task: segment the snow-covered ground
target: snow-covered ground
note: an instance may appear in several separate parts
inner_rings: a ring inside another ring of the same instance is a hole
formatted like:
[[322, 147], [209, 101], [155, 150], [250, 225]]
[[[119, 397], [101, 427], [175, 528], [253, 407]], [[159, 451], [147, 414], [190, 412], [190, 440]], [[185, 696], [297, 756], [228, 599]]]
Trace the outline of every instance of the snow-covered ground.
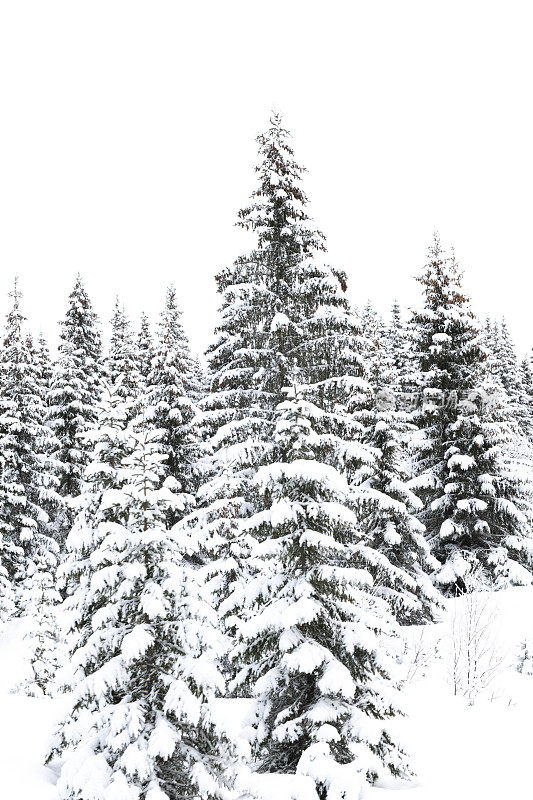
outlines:
[[27, 656], [24, 639], [24, 621], [15, 621], [4, 626], [0, 635], [0, 798], [7, 800], [56, 800], [57, 796], [55, 789], [56, 776], [51, 769], [43, 765], [51, 732], [61, 711], [61, 699], [33, 698], [13, 693], [27, 674]]
[[[405, 671], [409, 678], [402, 691], [407, 716], [395, 722], [418, 776], [409, 783], [390, 783], [365, 789], [365, 800], [498, 800], [530, 797], [531, 793], [530, 773], [531, 723], [533, 716], [533, 674], [533, 658], [521, 674], [516, 667], [522, 643], [529, 639], [533, 645], [533, 589], [520, 588], [491, 595], [472, 595], [450, 603], [442, 623], [430, 627], [409, 629], [406, 633]], [[63, 700], [36, 699], [13, 693], [27, 669], [23, 621], [9, 623], [0, 634], [0, 798], [7, 800], [57, 800], [54, 770], [42, 765], [54, 724], [62, 712]], [[271, 776], [254, 776], [254, 793], [277, 800], [309, 800], [309, 778]], [[246, 712], [246, 701], [223, 701], [233, 728]]]

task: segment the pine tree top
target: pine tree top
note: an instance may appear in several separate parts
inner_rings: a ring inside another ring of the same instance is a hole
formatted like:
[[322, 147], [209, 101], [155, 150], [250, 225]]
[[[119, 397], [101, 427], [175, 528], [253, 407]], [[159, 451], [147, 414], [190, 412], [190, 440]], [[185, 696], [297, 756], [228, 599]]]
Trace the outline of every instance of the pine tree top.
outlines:
[[[69, 341], [80, 354], [97, 362], [101, 356], [102, 347], [97, 314], [93, 310], [92, 303], [86, 290], [81, 275], [78, 274], [73, 288], [69, 296], [67, 312], [64, 320], [60, 322], [60, 337], [62, 342]], [[62, 345], [60, 342], [60, 350]]]
[[454, 250], [449, 257], [443, 248], [438, 235], [435, 231], [432, 243], [428, 248], [428, 259], [421, 275], [415, 279], [423, 285], [426, 304], [426, 309], [442, 314], [449, 313], [450, 307], [462, 309], [468, 318], [473, 319], [473, 314], [469, 308], [470, 299], [464, 292], [462, 285], [463, 273], [456, 260]]
[[454, 252], [448, 256], [442, 247], [439, 237], [435, 232], [432, 244], [428, 249], [428, 259], [421, 275], [416, 278], [423, 285], [424, 307], [413, 314], [412, 321], [416, 330], [416, 340], [421, 369], [429, 386], [441, 389], [459, 391], [475, 384], [476, 368], [485, 360], [486, 354], [480, 346], [478, 325], [470, 306], [470, 300], [462, 288], [463, 273], [456, 260]]
[[271, 116], [269, 128], [257, 137], [260, 163], [256, 167], [260, 185], [252, 193], [250, 205], [242, 209], [239, 213], [238, 225], [248, 230], [253, 230], [258, 236], [257, 247], [259, 251], [271, 250], [278, 255], [282, 252], [294, 255], [299, 255], [325, 250], [324, 237], [312, 224], [306, 210], [308, 199], [301, 186], [301, 181], [305, 168], [299, 165], [294, 158], [294, 152], [289, 143], [290, 132], [282, 126], [281, 116], [275, 112]]

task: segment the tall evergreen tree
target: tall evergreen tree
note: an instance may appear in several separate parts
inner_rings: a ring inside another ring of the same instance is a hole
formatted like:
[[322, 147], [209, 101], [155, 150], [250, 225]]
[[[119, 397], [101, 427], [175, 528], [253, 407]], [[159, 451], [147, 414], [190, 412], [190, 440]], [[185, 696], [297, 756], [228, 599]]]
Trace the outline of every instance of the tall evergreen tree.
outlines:
[[528, 497], [533, 496], [533, 482], [531, 478], [533, 465], [533, 406], [531, 402], [528, 386], [530, 380], [528, 366], [519, 365], [512, 340], [505, 324], [499, 326], [487, 319], [482, 340], [488, 356], [484, 365], [484, 387], [494, 399], [490, 405], [497, 413], [497, 422], [503, 427], [503, 431], [498, 462], [507, 475], [515, 474], [512, 483], [517, 487], [521, 485], [523, 489], [516, 496], [518, 505], [529, 521], [529, 525], [533, 527], [533, 506]]
[[58, 360], [54, 367], [50, 391], [49, 423], [58, 441], [55, 456], [59, 463], [59, 491], [64, 500], [65, 513], [61, 524], [60, 539], [64, 539], [72, 525], [74, 514], [71, 502], [80, 495], [83, 469], [88, 462], [88, 453], [83, 436], [95, 422], [97, 414], [97, 406], [102, 387], [101, 343], [97, 317], [79, 275], [70, 296], [66, 317], [61, 323], [61, 328]]
[[[117, 296], [111, 322], [111, 336], [109, 352], [107, 363], [107, 370], [109, 379], [113, 384], [117, 384], [117, 390], [125, 399], [137, 400], [140, 389], [140, 373], [138, 355], [130, 323], [123, 305]], [[120, 385], [116, 383], [120, 378]]]
[[191, 396], [197, 407], [200, 405], [208, 391], [208, 384], [206, 372], [198, 356], [194, 355], [192, 361], [193, 385], [192, 387]]
[[414, 315], [424, 401], [419, 417], [424, 436], [418, 455], [415, 484], [426, 502], [422, 516], [433, 551], [443, 566], [435, 573], [435, 579], [445, 592], [453, 593], [464, 589], [466, 575], [473, 573], [482, 581], [501, 583], [501, 575], [507, 574], [510, 582], [523, 582], [525, 571], [511, 568], [510, 550], [520, 551], [523, 558], [528, 559], [528, 546], [524, 517], [516, 507], [516, 485], [505, 479], [497, 451], [502, 442], [503, 421], [494, 416], [494, 409], [484, 408], [479, 399], [483, 385], [485, 353], [479, 347], [477, 324], [461, 285], [461, 275], [454, 258], [446, 257], [436, 236], [420, 281], [424, 288], [424, 309]]
[[392, 304], [390, 320], [385, 332], [383, 352], [384, 367], [388, 374], [391, 390], [403, 401], [402, 397], [409, 384], [409, 377], [413, 372], [413, 351], [410, 333], [402, 318], [402, 312], [397, 300]]
[[154, 354], [154, 348], [153, 339], [150, 327], [150, 323], [147, 316], [143, 311], [141, 318], [136, 342], [137, 358], [139, 374], [142, 386], [146, 386], [147, 380], [152, 368], [152, 361]]
[[365, 422], [365, 441], [371, 449], [373, 457], [360, 471], [354, 496], [359, 513], [361, 526], [371, 547], [386, 558], [385, 565], [377, 557], [371, 567], [376, 594], [387, 600], [399, 624], [418, 624], [434, 620], [441, 606], [441, 602], [429, 576], [440, 564], [430, 553], [429, 546], [424, 536], [425, 528], [417, 517], [423, 508], [423, 503], [408, 485], [410, 477], [406, 461], [406, 442], [415, 427], [409, 423], [407, 413], [397, 408], [397, 397], [391, 384], [385, 383], [377, 387], [368, 408], [357, 415]]
[[[175, 287], [171, 286], [167, 289], [164, 308], [161, 315], [151, 370], [147, 378], [145, 416], [148, 422], [163, 432], [161, 443], [162, 451], [165, 455], [165, 476], [175, 481], [174, 489], [181, 492], [183, 500], [192, 505], [197, 483], [197, 466], [199, 447], [196, 417], [197, 411], [192, 399], [195, 384], [194, 363], [181, 319], [181, 312], [178, 306]], [[173, 524], [178, 521], [180, 515], [170, 511], [169, 521]]]
[[520, 392], [519, 381], [519, 366], [514, 343], [510, 334], [505, 318], [502, 318], [499, 326], [494, 333], [495, 363], [501, 383], [509, 398], [512, 408], [515, 409], [519, 406], [519, 396]]
[[56, 455], [59, 443], [53, 432], [50, 420], [51, 389], [53, 374], [53, 367], [47, 341], [42, 332], [38, 336], [37, 344], [32, 350], [32, 359], [35, 370], [40, 412], [40, 423], [46, 427], [46, 436], [43, 455], [47, 457], [48, 470], [53, 479], [54, 489], [44, 500], [44, 508], [50, 518], [50, 530], [56, 540], [61, 540], [61, 522], [64, 518], [65, 511], [63, 499], [59, 493], [60, 475], [61, 467]]
[[54, 454], [59, 464], [60, 476], [60, 493], [67, 500], [76, 497], [80, 494], [83, 469], [87, 462], [87, 454], [83, 436], [94, 423], [96, 406], [92, 404], [94, 399], [87, 389], [85, 372], [72, 344], [68, 342], [61, 342], [58, 360], [54, 365], [49, 394], [50, 402], [48, 413], [49, 423], [54, 432], [58, 445]]
[[524, 357], [520, 363], [519, 369], [521, 394], [520, 398], [521, 416], [521, 424], [522, 430], [531, 446], [533, 443], [533, 372], [530, 360]]
[[505, 450], [512, 442], [514, 433], [510, 420], [507, 395], [499, 388], [488, 381], [459, 404], [458, 414], [452, 430], [453, 440], [447, 452], [447, 484], [437, 507], [443, 519], [440, 530], [438, 556], [443, 565], [436, 575], [436, 581], [448, 590], [464, 589], [465, 576], [472, 575], [479, 582], [491, 587], [506, 588], [510, 585], [527, 585], [532, 582], [533, 546], [529, 523], [524, 511], [528, 502], [522, 493], [527, 481], [506, 463]]
[[361, 328], [363, 336], [364, 348], [364, 354], [370, 381], [373, 387], [380, 385], [383, 380], [383, 370], [390, 372], [392, 365], [389, 361], [386, 346], [387, 341], [386, 336], [386, 326], [382, 317], [375, 309], [369, 299], [361, 312]]
[[[121, 492], [127, 477], [122, 463], [131, 453], [130, 433], [126, 428], [129, 405], [112, 384], [104, 383], [102, 395], [97, 406], [97, 422], [83, 436], [84, 444], [92, 456], [84, 472], [82, 505], [75, 517], [75, 523], [69, 533], [66, 543], [66, 554], [59, 570], [59, 585], [65, 593], [71, 595], [79, 590], [77, 597], [82, 597], [89, 589], [88, 583], [91, 569], [91, 554], [96, 542], [99, 523], [117, 519], [117, 508], [105, 508], [104, 495], [112, 497], [114, 492]], [[82, 530], [93, 530], [92, 537], [83, 539]], [[74, 604], [69, 600], [68, 605], [75, 608]]]
[[302, 187], [303, 168], [295, 161], [288, 131], [284, 129], [279, 115], [274, 114], [267, 132], [258, 137], [259, 153], [257, 184], [248, 206], [239, 212], [238, 224], [255, 236], [255, 247], [217, 275], [218, 289], [223, 298], [215, 340], [208, 351], [210, 391], [202, 403], [204, 436], [211, 451], [206, 478], [198, 493], [199, 509], [189, 522], [203, 540], [208, 556], [218, 562], [218, 589], [224, 599], [220, 611], [228, 616], [240, 601], [242, 559], [247, 559], [254, 542], [242, 532], [241, 521], [262, 504], [252, 481], [257, 467], [272, 460], [275, 407], [284, 399], [283, 390], [296, 365], [298, 380], [307, 385], [307, 393], [323, 411], [319, 429], [340, 439], [346, 469], [355, 469], [364, 450], [355, 444], [361, 432], [360, 423], [339, 410], [356, 388], [368, 392], [361, 355], [359, 322], [350, 309], [345, 295], [346, 275], [322, 263], [325, 241], [308, 214], [308, 201]]
[[497, 355], [499, 347], [499, 330], [497, 324], [493, 322], [491, 318], [487, 317], [483, 326], [480, 332], [480, 344], [486, 356], [484, 364], [484, 373], [486, 377], [491, 379], [493, 383], [499, 383], [503, 386], [500, 380], [499, 366], [497, 362]]
[[7, 316], [5, 337], [0, 354], [0, 496], [3, 501], [0, 505], [0, 532], [3, 538], [4, 564], [10, 579], [20, 583], [35, 569], [34, 557], [39, 550], [54, 551], [54, 544], [51, 540], [49, 509], [54, 507], [56, 498], [56, 482], [53, 462], [49, 457], [52, 435], [44, 420], [45, 416], [34, 358], [24, 331], [25, 320], [20, 307], [21, 294], [16, 281], [11, 295], [12, 306]]
[[[291, 398], [280, 405], [277, 414], [276, 439], [279, 461], [259, 468], [254, 480], [265, 500], [265, 507], [247, 520], [247, 527], [263, 545], [264, 566], [250, 582], [246, 593], [254, 611], [239, 624], [235, 657], [240, 667], [235, 683], [251, 691], [257, 699], [250, 718], [253, 750], [259, 771], [308, 774], [314, 779], [320, 797], [357, 796], [362, 782], [375, 779], [386, 768], [395, 775], [405, 774], [404, 756], [389, 728], [388, 719], [398, 713], [395, 694], [390, 681], [395, 662], [387, 654], [387, 637], [395, 633], [387, 603], [376, 595], [369, 566], [375, 562], [376, 553], [366, 545], [357, 517], [349, 507], [350, 491], [346, 479], [332, 466], [322, 461], [329, 444], [313, 430], [312, 420], [320, 418], [320, 411], [293, 392]], [[384, 557], [381, 569], [395, 570]]]
[[25, 635], [30, 656], [30, 670], [20, 688], [28, 695], [39, 697], [46, 694], [53, 694], [55, 676], [61, 662], [62, 651], [57, 613], [61, 597], [56, 588], [56, 575], [59, 559], [59, 547], [55, 540], [41, 538], [38, 547], [34, 547], [32, 557], [32, 567], [22, 585], [20, 605], [27, 619], [28, 628]]
[[165, 522], [168, 506], [176, 502], [168, 488], [160, 488], [163, 459], [157, 432], [123, 427], [128, 412], [117, 401], [115, 392], [101, 418], [80, 515], [68, 542], [70, 555], [65, 571], [71, 594], [69, 602], [75, 612], [75, 652], [79, 681], [73, 694], [73, 706], [59, 729], [51, 756], [62, 753], [65, 757], [58, 783], [59, 797], [83, 800], [169, 800], [190, 796], [227, 800], [230, 794], [235, 763], [234, 747], [217, 725], [212, 714], [212, 697], [223, 688], [216, 664], [218, 640], [213, 611], [203, 600], [193, 572], [185, 563], [176, 538], [169, 535]]
[[[312, 410], [314, 431], [320, 442], [320, 457], [312, 461], [319, 472], [316, 484], [301, 482], [294, 490], [303, 508], [307, 502], [304, 490], [310, 490], [318, 517], [320, 500], [324, 500], [323, 516], [315, 524], [327, 526], [333, 552], [335, 545], [329, 514], [341, 509], [330, 486], [321, 487], [320, 472], [338, 475], [342, 490], [348, 492], [348, 481], [372, 455], [361, 441], [363, 425], [345, 409], [350, 397], [354, 405], [367, 399], [371, 389], [366, 378], [359, 321], [347, 303], [345, 274], [323, 264], [324, 238], [307, 214], [307, 199], [301, 187], [303, 169], [295, 162], [288, 133], [275, 115], [266, 134], [259, 137], [258, 185], [247, 208], [240, 211], [239, 223], [256, 236], [253, 252], [240, 258], [217, 277], [223, 300], [216, 340], [208, 352], [212, 390], [203, 403], [205, 429], [212, 452], [209, 478], [199, 490], [199, 509], [184, 522], [199, 539], [212, 576], [211, 586], [228, 635], [238, 629], [243, 654], [257, 666], [232, 684], [234, 692], [243, 693], [252, 685], [261, 697], [269, 666], [281, 681], [272, 691], [280, 690], [280, 705], [290, 701], [281, 663], [284, 656], [276, 644], [277, 626], [270, 640], [264, 629], [252, 622], [257, 610], [253, 601], [266, 608], [276, 604], [277, 580], [282, 581], [276, 561], [266, 555], [278, 551], [276, 542], [283, 526], [260, 525], [260, 519], [270, 520], [272, 502], [279, 508], [274, 483], [264, 487], [254, 476], [276, 474], [274, 467], [279, 458], [279, 446], [274, 437], [279, 404], [285, 399], [285, 387], [295, 381], [301, 385], [307, 408]], [[323, 790], [337, 763], [352, 763], [355, 757], [344, 750], [344, 743], [350, 740], [350, 710], [337, 729], [347, 722], [339, 752], [324, 743], [325, 751], [311, 750], [328, 762], [317, 782]], [[370, 660], [358, 675], [371, 696], [374, 669], [387, 686], [387, 672], [374, 664], [372, 655], [349, 654], [339, 646], [335, 656], [349, 675], [357, 658]], [[265, 728], [264, 752], [289, 747], [285, 771], [293, 771], [307, 747], [307, 731], [295, 737], [294, 746], [277, 745]], [[336, 608], [339, 587], [336, 579], [322, 584], [324, 607]], [[383, 737], [376, 735], [375, 761], [369, 776], [380, 757], [390, 766], [395, 758]], [[257, 756], [267, 771], [279, 768], [277, 757], [266, 756], [258, 743]], [[349, 539], [357, 516], [346, 507], [346, 535]], [[386, 604], [374, 597], [372, 601], [385, 614], [385, 627], [391, 624]], [[374, 561], [391, 566], [385, 557], [372, 551]], [[348, 771], [351, 781], [357, 778], [353, 764]], [[250, 596], [251, 585], [259, 587], [257, 596]], [[367, 707], [369, 719], [374, 714], [371, 701]], [[341, 628], [335, 628], [335, 642], [339, 641]], [[349, 543], [350, 557], [357, 545]], [[297, 580], [291, 571], [286, 581]], [[332, 492], [331, 506], [325, 496]], [[293, 712], [287, 707], [287, 720]]]
[[386, 558], [384, 570], [377, 556], [371, 570], [376, 591], [388, 601], [397, 620], [402, 624], [415, 624], [433, 620], [440, 606], [438, 594], [433, 587], [429, 575], [439, 564], [429, 553], [429, 547], [424, 537], [424, 525], [416, 518], [424, 504], [408, 486], [408, 443], [415, 427], [409, 422], [407, 398], [409, 374], [412, 370], [408, 335], [402, 323], [399, 305], [394, 303], [389, 328], [368, 301], [361, 314], [368, 370], [373, 391], [362, 403], [359, 394], [347, 407], [362, 424], [364, 432], [362, 442], [367, 445], [369, 456], [354, 476], [353, 497], [359, 512], [360, 522], [373, 549]]
[[38, 339], [35, 351], [34, 361], [37, 374], [37, 380], [43, 408], [45, 409], [46, 418], [48, 419], [48, 408], [50, 399], [49, 395], [53, 371], [52, 363], [49, 349], [47, 341], [42, 332], [41, 332]]
[[516, 352], [515, 346], [507, 326], [505, 319], [502, 319], [499, 328], [495, 333], [493, 341], [494, 353], [494, 370], [501, 385], [507, 394], [511, 416], [510, 421], [514, 428], [514, 451], [518, 455], [523, 448], [524, 442], [519, 441], [522, 437], [529, 442], [529, 436], [531, 429], [531, 420], [527, 389], [522, 380], [523, 376], [527, 382], [527, 373], [523, 374]]
[[424, 306], [412, 316], [419, 371], [419, 383], [423, 401], [416, 420], [425, 434], [417, 455], [417, 481], [423, 492], [427, 513], [428, 533], [431, 539], [439, 526], [438, 516], [432, 513], [431, 504], [442, 492], [446, 474], [446, 455], [449, 445], [449, 426], [455, 422], [457, 415], [457, 403], [476, 387], [481, 373], [481, 365], [485, 356], [478, 343], [478, 332], [473, 314], [461, 285], [462, 275], [454, 258], [444, 252], [437, 234], [428, 250], [428, 260], [418, 281], [423, 286]]
[[98, 317], [95, 312], [80, 275], [78, 275], [74, 286], [69, 298], [68, 309], [64, 320], [60, 323], [61, 329], [61, 341], [70, 343], [85, 370], [88, 388], [96, 400], [100, 395], [101, 387], [101, 366], [102, 348]]

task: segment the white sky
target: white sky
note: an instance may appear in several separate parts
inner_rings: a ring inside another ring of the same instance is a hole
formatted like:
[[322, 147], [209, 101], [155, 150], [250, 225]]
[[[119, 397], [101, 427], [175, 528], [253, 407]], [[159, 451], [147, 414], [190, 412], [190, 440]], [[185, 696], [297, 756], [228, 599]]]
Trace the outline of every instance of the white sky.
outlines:
[[271, 106], [281, 110], [293, 133], [296, 156], [309, 170], [306, 183], [312, 214], [328, 239], [329, 261], [348, 270], [353, 301], [363, 303], [369, 295], [385, 311], [396, 295], [406, 304], [416, 302], [419, 289], [411, 277], [420, 270], [434, 227], [446, 243], [454, 244], [478, 313], [505, 314], [521, 350], [530, 349], [533, 193], [532, 31], [533, 7], [529, 2], [372, 0], [346, 2], [299, 0], [190, 2], [91, 0], [0, 0], [0, 312], [4, 312], [13, 275], [19, 272], [31, 325], [54, 338], [76, 271], [81, 270], [102, 319], [108, 320], [117, 291], [134, 318], [143, 307], [152, 315], [158, 310], [166, 283], [173, 279], [178, 288], [194, 347], [202, 350], [210, 339], [217, 303], [213, 274], [247, 248], [246, 236], [232, 226], [254, 185], [255, 137], [266, 125]]

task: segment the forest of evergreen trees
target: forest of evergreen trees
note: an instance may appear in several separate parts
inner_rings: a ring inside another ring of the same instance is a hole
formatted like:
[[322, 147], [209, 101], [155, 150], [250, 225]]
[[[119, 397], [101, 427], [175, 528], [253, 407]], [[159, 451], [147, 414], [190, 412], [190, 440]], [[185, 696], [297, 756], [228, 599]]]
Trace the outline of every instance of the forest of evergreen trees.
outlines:
[[[60, 760], [59, 793], [64, 800], [228, 800], [242, 796], [241, 770], [309, 775], [322, 799], [352, 798], [357, 779], [372, 782], [382, 775], [410, 776], [409, 758], [391, 723], [402, 712], [396, 643], [399, 627], [436, 622], [445, 598], [479, 588], [492, 590], [533, 583], [533, 375], [529, 359], [518, 360], [505, 320], [477, 320], [462, 287], [462, 268], [434, 234], [418, 277], [421, 301], [415, 313], [395, 302], [386, 320], [369, 303], [350, 306], [346, 273], [327, 264], [325, 239], [308, 215], [302, 173], [279, 115], [273, 115], [268, 131], [259, 137], [255, 188], [236, 223], [255, 237], [255, 248], [218, 272], [219, 313], [205, 361], [192, 352], [181, 319], [179, 292], [168, 286], [156, 327], [145, 316], [134, 326], [117, 298], [109, 331], [102, 331], [81, 277], [76, 278], [61, 325], [57, 358], [52, 360], [44, 337], [33, 338], [24, 315], [21, 290], [15, 281], [0, 351], [0, 620], [28, 615], [33, 676], [20, 690], [37, 695], [68, 692], [69, 704], [48, 758]], [[246, 729], [251, 748], [245, 752], [215, 711], [217, 698], [254, 698]]]

